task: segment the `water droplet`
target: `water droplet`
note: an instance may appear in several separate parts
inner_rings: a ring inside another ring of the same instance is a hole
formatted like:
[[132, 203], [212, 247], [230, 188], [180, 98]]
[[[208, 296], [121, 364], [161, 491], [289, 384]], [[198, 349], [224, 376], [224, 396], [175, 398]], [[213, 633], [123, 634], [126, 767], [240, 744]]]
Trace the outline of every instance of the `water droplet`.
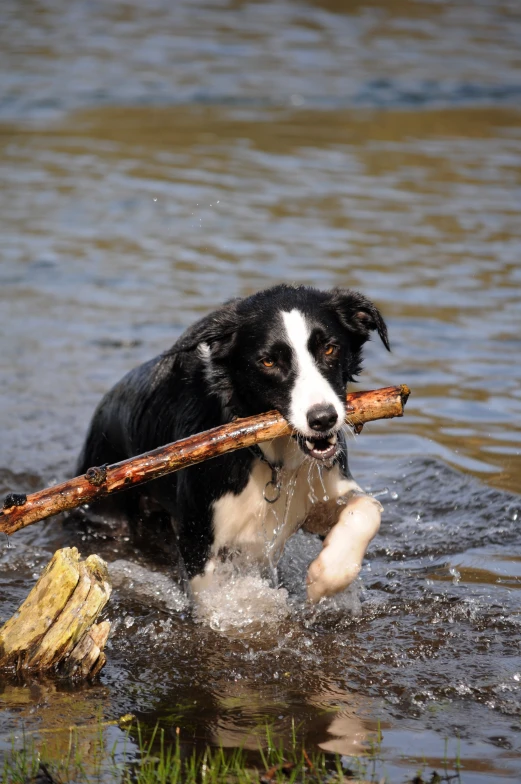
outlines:
[[377, 498], [389, 494], [389, 488], [387, 487], [382, 488], [384, 489], [374, 491], [374, 492], [370, 493], [370, 494], [373, 498]]
[[396, 491], [392, 491], [390, 494], [391, 499], [393, 500], [397, 500], [399, 497], [398, 493]]
[[318, 465], [318, 474], [323, 493], [324, 493], [324, 501], [329, 500], [327, 496], [327, 492], [325, 486], [323, 474], [323, 469], [322, 465]]
[[453, 567], [450, 567], [449, 572], [453, 578], [453, 582], [454, 584], [458, 584], [461, 578], [461, 575], [457, 568]]

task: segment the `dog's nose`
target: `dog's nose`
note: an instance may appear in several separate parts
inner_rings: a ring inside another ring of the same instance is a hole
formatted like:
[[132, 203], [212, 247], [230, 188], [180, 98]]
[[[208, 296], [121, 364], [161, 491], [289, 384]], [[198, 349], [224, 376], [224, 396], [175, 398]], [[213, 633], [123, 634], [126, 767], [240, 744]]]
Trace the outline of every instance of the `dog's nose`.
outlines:
[[307, 413], [307, 420], [310, 428], [318, 432], [326, 432], [332, 429], [338, 421], [338, 415], [333, 405], [324, 405], [318, 404], [310, 408]]

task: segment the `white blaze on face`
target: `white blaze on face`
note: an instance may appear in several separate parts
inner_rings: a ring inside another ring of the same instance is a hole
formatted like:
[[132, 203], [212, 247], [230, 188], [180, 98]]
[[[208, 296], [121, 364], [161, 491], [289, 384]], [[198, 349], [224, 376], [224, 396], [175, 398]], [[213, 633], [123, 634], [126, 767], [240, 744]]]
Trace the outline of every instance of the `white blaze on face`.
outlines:
[[309, 328], [302, 313], [295, 309], [289, 312], [283, 312], [282, 317], [288, 341], [294, 353], [294, 362], [296, 366], [296, 376], [290, 399], [289, 418], [291, 424], [304, 436], [316, 437], [316, 433], [310, 429], [307, 418], [308, 410], [315, 405], [333, 405], [338, 415], [338, 421], [335, 429], [342, 425], [345, 417], [345, 410], [332, 387], [327, 380], [320, 372], [308, 347], [310, 332]]

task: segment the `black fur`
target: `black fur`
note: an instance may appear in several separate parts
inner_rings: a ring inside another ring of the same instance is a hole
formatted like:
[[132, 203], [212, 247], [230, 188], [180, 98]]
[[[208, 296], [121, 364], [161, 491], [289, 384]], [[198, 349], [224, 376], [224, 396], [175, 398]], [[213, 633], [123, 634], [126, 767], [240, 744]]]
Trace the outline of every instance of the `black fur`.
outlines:
[[[279, 314], [297, 308], [312, 328], [309, 344], [321, 373], [326, 377], [340, 400], [344, 402], [347, 385], [361, 371], [362, 347], [374, 330], [389, 350], [389, 345], [385, 323], [375, 305], [358, 292], [337, 289], [326, 293], [312, 288], [280, 285], [243, 299], [233, 300], [190, 327], [170, 350], [131, 371], [103, 398], [94, 415], [78, 466], [78, 473], [85, 473], [89, 467], [126, 459], [159, 446], [230, 421], [235, 417], [258, 414], [275, 408], [288, 417], [289, 393], [295, 373]], [[254, 456], [250, 450], [241, 450], [151, 482], [142, 491], [161, 505], [173, 518], [179, 548], [190, 577], [202, 572], [212, 544], [212, 503], [228, 492], [239, 494], [247, 484]], [[330, 342], [338, 347], [334, 360], [324, 356], [321, 347]], [[266, 368], [260, 361], [265, 355], [277, 359], [274, 368]], [[345, 463], [345, 444], [338, 459]]]

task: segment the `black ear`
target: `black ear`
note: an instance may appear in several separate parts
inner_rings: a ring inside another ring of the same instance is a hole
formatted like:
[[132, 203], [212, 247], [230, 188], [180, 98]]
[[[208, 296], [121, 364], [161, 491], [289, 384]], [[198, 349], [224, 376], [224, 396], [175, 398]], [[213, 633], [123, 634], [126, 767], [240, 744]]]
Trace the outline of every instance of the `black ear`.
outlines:
[[331, 303], [342, 324], [351, 332], [358, 337], [361, 345], [369, 339], [371, 331], [377, 331], [386, 349], [390, 351], [390, 347], [386, 325], [377, 307], [367, 298], [358, 292], [346, 289], [333, 289]]
[[172, 349], [172, 353], [190, 352], [205, 344], [210, 349], [212, 357], [217, 358], [225, 356], [232, 344], [238, 327], [237, 306], [239, 299], [228, 301], [222, 308], [211, 313], [193, 325], [181, 336]]

